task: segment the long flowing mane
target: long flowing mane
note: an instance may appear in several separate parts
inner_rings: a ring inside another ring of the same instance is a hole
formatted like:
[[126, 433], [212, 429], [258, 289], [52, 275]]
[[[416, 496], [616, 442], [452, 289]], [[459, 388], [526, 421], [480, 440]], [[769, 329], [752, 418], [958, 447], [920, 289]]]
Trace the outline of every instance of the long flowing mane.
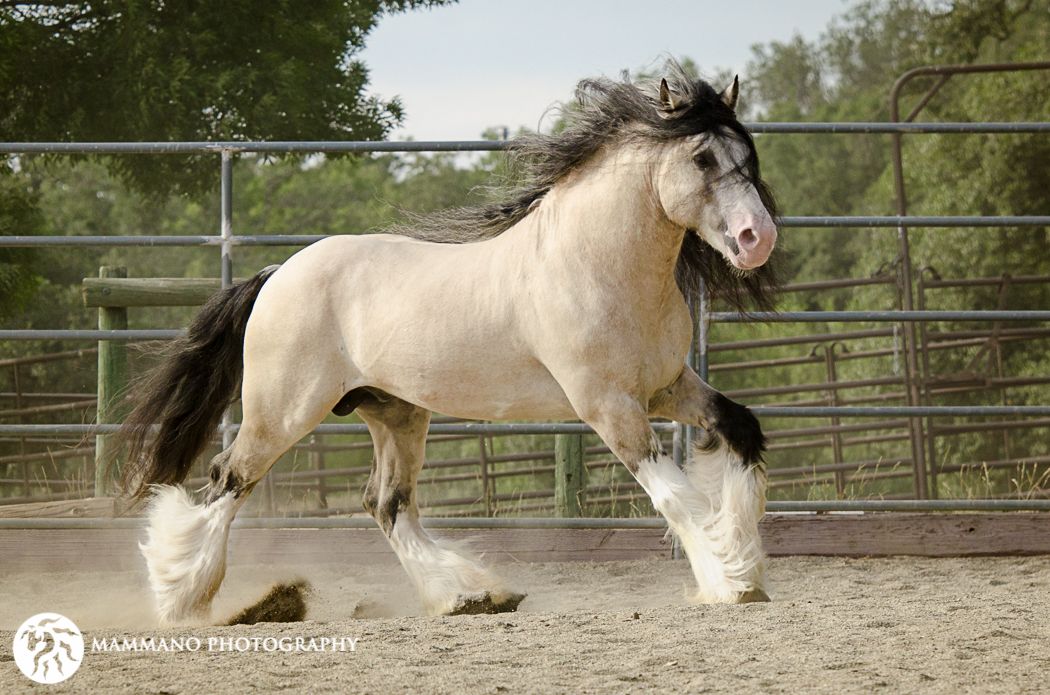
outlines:
[[[571, 171], [582, 164], [606, 144], [614, 140], [640, 139], [659, 142], [711, 132], [736, 139], [746, 146], [747, 156], [737, 169], [754, 185], [772, 218], [778, 219], [774, 196], [760, 177], [758, 159], [753, 138], [709, 83], [690, 77], [678, 62], [670, 59], [665, 66], [666, 81], [679, 104], [669, 118], [658, 110], [659, 80], [634, 83], [626, 76], [620, 81], [603, 78], [586, 79], [578, 83], [575, 100], [566, 111], [567, 125], [560, 133], [547, 135], [536, 133], [515, 137], [509, 151], [523, 171], [521, 184], [504, 191], [502, 201], [470, 207], [460, 207], [412, 218], [410, 222], [384, 231], [442, 243], [470, 243], [500, 235], [525, 218], [534, 204]], [[686, 299], [696, 298], [703, 282], [709, 291], [736, 309], [772, 309], [776, 284], [775, 257], [758, 269], [746, 272], [737, 270], [695, 233], [687, 232], [676, 265], [676, 281]]]

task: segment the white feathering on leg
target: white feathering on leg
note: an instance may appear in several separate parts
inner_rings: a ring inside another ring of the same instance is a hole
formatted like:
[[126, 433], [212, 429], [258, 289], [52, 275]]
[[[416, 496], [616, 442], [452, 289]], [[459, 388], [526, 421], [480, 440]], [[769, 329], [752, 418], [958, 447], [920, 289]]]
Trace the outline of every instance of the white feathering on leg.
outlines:
[[[713, 451], [696, 444], [686, 468], [687, 476], [700, 493], [709, 499], [711, 514], [703, 525], [712, 549], [725, 566], [727, 576], [748, 586], [748, 590], [763, 588], [765, 560], [757, 525], [764, 512], [765, 490], [765, 473], [759, 466], [748, 466], [722, 441]], [[697, 597], [701, 602], [704, 598], [702, 590]]]
[[197, 505], [182, 487], [157, 485], [147, 512], [147, 541], [139, 546], [146, 560], [159, 618], [162, 624], [204, 619], [209, 615], [212, 599], [224, 578], [226, 566], [226, 549], [230, 526], [238, 507], [232, 493], [227, 493], [211, 504]]
[[509, 588], [498, 576], [486, 568], [480, 561], [462, 548], [462, 544], [430, 537], [415, 518], [404, 514], [398, 516], [390, 537], [390, 542], [403, 566], [419, 593], [427, 613], [431, 615], [448, 614], [465, 600], [476, 600], [487, 596], [494, 604], [501, 604], [518, 593]]
[[696, 451], [687, 474], [680, 471], [668, 457], [662, 456], [641, 465], [637, 477], [682, 543], [699, 585], [694, 600], [705, 603], [730, 603], [738, 601], [742, 595], [761, 588], [764, 559], [756, 525], [761, 514], [762, 476], [755, 468], [746, 468], [730, 454], [725, 453], [724, 448], [712, 452]]

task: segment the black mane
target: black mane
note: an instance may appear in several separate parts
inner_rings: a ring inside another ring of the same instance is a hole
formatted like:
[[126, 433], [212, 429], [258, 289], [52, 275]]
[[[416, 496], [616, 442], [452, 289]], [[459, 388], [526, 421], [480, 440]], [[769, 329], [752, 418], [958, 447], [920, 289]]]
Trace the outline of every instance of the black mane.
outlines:
[[[566, 111], [568, 126], [559, 133], [548, 135], [536, 133], [518, 137], [511, 142], [510, 151], [523, 168], [523, 183], [507, 192], [502, 202], [448, 210], [416, 218], [389, 231], [425, 240], [447, 243], [467, 243], [497, 236], [527, 217], [532, 204], [543, 197], [557, 182], [596, 153], [604, 145], [616, 138], [664, 141], [711, 132], [736, 139], [746, 146], [747, 156], [737, 169], [754, 185], [771, 216], [777, 221], [776, 201], [760, 176], [758, 158], [752, 137], [710, 83], [691, 78], [677, 61], [669, 60], [665, 68], [666, 82], [678, 105], [670, 116], [659, 111], [659, 80], [633, 84], [626, 75], [622, 81], [599, 78], [582, 80], [577, 87], [576, 100]], [[731, 266], [722, 255], [692, 232], [686, 232], [676, 267], [676, 281], [687, 300], [696, 297], [703, 282], [711, 293], [738, 310], [771, 309], [776, 282], [774, 268], [770, 261], [754, 271], [742, 272]]]

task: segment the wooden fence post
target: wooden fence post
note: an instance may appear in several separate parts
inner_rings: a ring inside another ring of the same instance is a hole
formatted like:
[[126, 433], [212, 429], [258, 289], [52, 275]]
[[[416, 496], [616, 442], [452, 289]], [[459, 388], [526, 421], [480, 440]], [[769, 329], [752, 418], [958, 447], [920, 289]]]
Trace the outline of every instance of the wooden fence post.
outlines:
[[327, 492], [327, 484], [326, 479], [323, 473], [325, 469], [325, 460], [323, 448], [323, 435], [313, 434], [310, 438], [310, 442], [313, 447], [310, 453], [314, 469], [318, 472], [317, 483], [317, 490], [319, 509], [328, 509]]
[[[124, 415], [123, 400], [127, 384], [128, 374], [126, 342], [102, 340], [98, 344], [97, 405], [97, 423], [102, 424], [118, 424]], [[116, 456], [114, 435], [102, 434], [96, 436], [94, 493], [97, 498], [109, 495], [112, 487], [108, 473], [108, 466], [115, 465], [119, 468], [120, 464]], [[120, 330], [128, 327], [127, 308], [100, 306], [98, 325], [100, 330]], [[99, 278], [127, 278], [127, 268], [104, 266], [99, 269]]]
[[482, 499], [486, 517], [493, 517], [493, 507], [491, 479], [489, 473], [489, 466], [487, 448], [487, 437], [483, 436], [478, 436], [479, 448], [479, 460], [481, 477]]
[[578, 434], [557, 434], [555, 438], [555, 512], [560, 517], [580, 517], [582, 509], [581, 499], [585, 484], [585, 473], [583, 443], [583, 436]]

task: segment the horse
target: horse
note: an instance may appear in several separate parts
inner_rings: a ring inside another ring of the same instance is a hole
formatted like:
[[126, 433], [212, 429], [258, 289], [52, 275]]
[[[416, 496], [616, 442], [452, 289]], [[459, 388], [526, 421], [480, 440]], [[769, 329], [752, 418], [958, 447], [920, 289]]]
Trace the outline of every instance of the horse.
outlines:
[[[583, 79], [560, 133], [523, 135], [511, 142], [511, 153], [522, 165], [522, 183], [506, 192], [504, 201], [423, 216], [376, 234], [331, 236], [211, 297], [138, 393], [123, 429], [130, 445], [121, 481], [131, 496], [148, 501], [146, 541], [140, 545], [162, 623], [204, 619], [224, 576], [227, 540], [233, 517], [274, 461], [329, 415], [359, 413], [374, 441], [374, 461], [362, 497], [431, 615], [512, 611], [525, 597], [469, 552], [431, 536], [421, 525], [415, 492], [432, 411], [471, 420], [580, 420], [591, 427], [638, 481], [680, 541], [697, 582], [694, 602], [733, 603], [767, 600], [758, 521], [765, 508], [764, 435], [752, 411], [708, 386], [686, 363], [694, 326], [689, 306], [702, 282], [735, 308], [772, 308], [777, 217], [773, 197], [760, 176], [754, 140], [736, 116], [738, 79], [720, 92], [670, 59], [661, 80]], [[209, 465], [209, 480], [200, 503], [179, 486], [238, 394], [244, 415], [236, 438]], [[676, 466], [655, 435], [649, 419], [664, 418], [701, 428], [685, 469]]]

